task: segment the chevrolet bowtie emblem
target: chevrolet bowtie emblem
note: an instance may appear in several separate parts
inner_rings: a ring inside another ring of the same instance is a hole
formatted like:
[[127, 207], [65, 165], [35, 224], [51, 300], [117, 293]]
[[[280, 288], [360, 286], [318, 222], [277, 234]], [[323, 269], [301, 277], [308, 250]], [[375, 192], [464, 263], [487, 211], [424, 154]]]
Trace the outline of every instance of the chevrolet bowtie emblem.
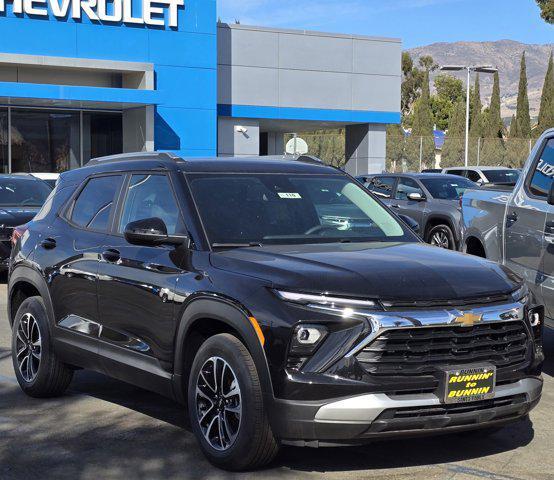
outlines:
[[472, 312], [466, 312], [461, 316], [457, 317], [453, 322], [464, 326], [472, 326], [482, 321], [483, 315], [481, 314], [476, 314]]

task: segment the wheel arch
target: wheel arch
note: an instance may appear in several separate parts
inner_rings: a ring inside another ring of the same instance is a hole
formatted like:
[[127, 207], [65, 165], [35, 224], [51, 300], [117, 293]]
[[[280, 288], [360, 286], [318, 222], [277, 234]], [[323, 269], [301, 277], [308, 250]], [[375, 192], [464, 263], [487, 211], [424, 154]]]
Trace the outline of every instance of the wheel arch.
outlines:
[[456, 243], [460, 242], [459, 241], [459, 235], [456, 228], [454, 226], [454, 220], [447, 215], [435, 214], [431, 214], [427, 219], [424, 229], [423, 237], [426, 242], [428, 241], [428, 235], [431, 229], [439, 225], [444, 225], [448, 226], [451, 230], [454, 236]]
[[465, 240], [463, 245], [464, 253], [477, 256], [483, 258], [488, 258], [487, 255], [484, 243], [478, 236], [472, 235], [468, 235]]
[[213, 335], [221, 333], [231, 333], [244, 343], [255, 363], [264, 394], [264, 400], [273, 401], [273, 389], [266, 356], [259, 338], [250, 320], [250, 316], [247, 310], [238, 303], [224, 297], [206, 296], [196, 297], [186, 306], [182, 314], [175, 338], [174, 361], [174, 383], [175, 395], [180, 401], [185, 402], [190, 370], [195, 355], [203, 341]]
[[41, 296], [45, 305], [49, 321], [50, 329], [53, 325], [55, 316], [49, 290], [45, 281], [39, 272], [28, 266], [18, 266], [10, 275], [8, 287], [8, 300], [7, 305], [9, 325], [13, 325], [14, 318], [18, 308], [25, 299], [34, 296]]

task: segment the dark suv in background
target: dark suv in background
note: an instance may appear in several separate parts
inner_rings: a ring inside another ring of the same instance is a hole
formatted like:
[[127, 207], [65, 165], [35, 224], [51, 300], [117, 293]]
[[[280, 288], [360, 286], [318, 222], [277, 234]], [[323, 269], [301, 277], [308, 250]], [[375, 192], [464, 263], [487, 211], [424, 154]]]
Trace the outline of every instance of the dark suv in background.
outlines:
[[440, 247], [452, 250], [456, 250], [461, 240], [460, 226], [461, 220], [461, 204], [460, 200], [466, 190], [479, 187], [474, 183], [459, 176], [430, 173], [408, 173], [404, 174], [386, 174], [364, 177], [364, 185], [376, 195], [387, 205], [399, 213], [410, 217], [419, 224], [421, 236], [427, 243]]
[[18, 383], [29, 396], [50, 397], [64, 393], [76, 368], [92, 369], [187, 403], [191, 426], [205, 455], [216, 465], [233, 470], [253, 468], [271, 461], [282, 443], [300, 446], [354, 444], [378, 438], [499, 426], [525, 416], [539, 401], [542, 389], [542, 312], [521, 281], [507, 269], [486, 260], [424, 245], [394, 213], [344, 172], [309, 159], [180, 159], [167, 154], [141, 154], [92, 160], [86, 167], [64, 173], [39, 214], [24, 227], [18, 227], [10, 264], [8, 309], [12, 333], [12, 357]]

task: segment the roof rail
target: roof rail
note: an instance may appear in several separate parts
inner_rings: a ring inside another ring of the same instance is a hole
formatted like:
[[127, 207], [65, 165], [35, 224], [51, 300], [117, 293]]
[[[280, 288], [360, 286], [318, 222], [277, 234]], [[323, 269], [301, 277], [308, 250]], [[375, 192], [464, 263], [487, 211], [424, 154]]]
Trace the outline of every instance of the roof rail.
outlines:
[[114, 155], [95, 158], [87, 162], [86, 166], [92, 166], [102, 164], [119, 162], [142, 159], [147, 160], [170, 160], [175, 161], [181, 158], [170, 152], [136, 152], [134, 153], [127, 153]]

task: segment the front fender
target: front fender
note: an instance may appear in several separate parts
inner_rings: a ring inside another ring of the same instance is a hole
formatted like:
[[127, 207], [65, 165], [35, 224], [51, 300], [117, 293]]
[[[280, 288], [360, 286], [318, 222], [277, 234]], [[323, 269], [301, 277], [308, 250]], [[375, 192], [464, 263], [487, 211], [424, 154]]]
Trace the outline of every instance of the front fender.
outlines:
[[183, 371], [185, 356], [184, 345], [191, 328], [197, 320], [207, 321], [214, 320], [224, 323], [237, 332], [252, 356], [257, 369], [265, 400], [270, 403], [274, 401], [272, 384], [266, 355], [254, 328], [250, 322], [248, 310], [238, 303], [224, 297], [213, 295], [199, 296], [192, 300], [185, 308], [180, 321], [175, 339], [174, 369], [175, 393], [176, 397], [182, 401], [186, 400], [184, 393], [188, 385], [188, 372]]

